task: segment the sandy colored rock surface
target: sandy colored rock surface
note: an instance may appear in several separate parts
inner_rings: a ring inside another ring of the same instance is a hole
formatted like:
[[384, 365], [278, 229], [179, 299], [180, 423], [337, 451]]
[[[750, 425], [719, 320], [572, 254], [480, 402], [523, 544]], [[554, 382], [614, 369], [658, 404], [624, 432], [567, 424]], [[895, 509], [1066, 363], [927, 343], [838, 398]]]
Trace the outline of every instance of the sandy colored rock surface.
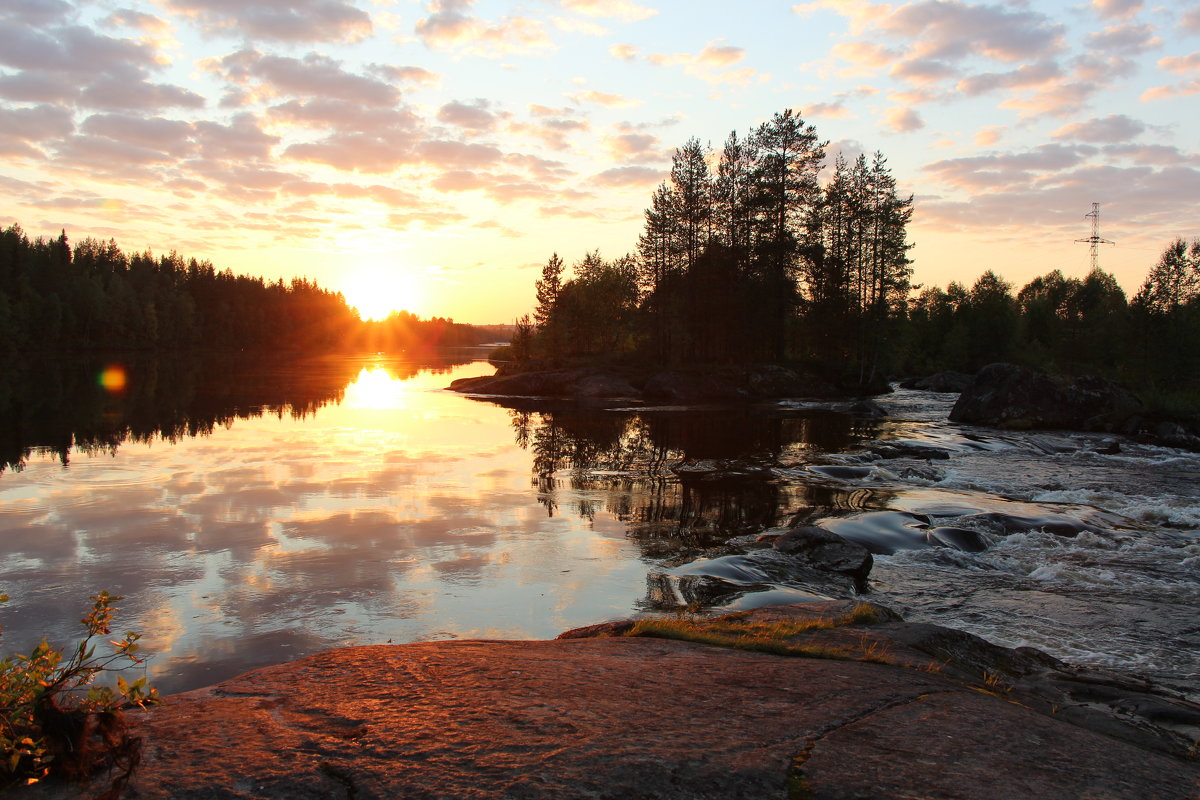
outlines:
[[[644, 638], [579, 638], [553, 641], [461, 641], [339, 649], [256, 671], [205, 689], [169, 697], [165, 705], [136, 716], [137, 731], [145, 740], [144, 764], [125, 796], [135, 798], [911, 798], [1200, 798], [1200, 764], [1108, 736], [971, 687], [956, 676], [914, 668], [929, 661], [919, 650], [897, 643], [897, 664], [787, 657], [671, 640]], [[48, 787], [25, 795], [69, 798], [75, 792]], [[823, 636], [858, 637], [853, 631], [837, 630]], [[789, 613], [771, 609], [772, 620]]]

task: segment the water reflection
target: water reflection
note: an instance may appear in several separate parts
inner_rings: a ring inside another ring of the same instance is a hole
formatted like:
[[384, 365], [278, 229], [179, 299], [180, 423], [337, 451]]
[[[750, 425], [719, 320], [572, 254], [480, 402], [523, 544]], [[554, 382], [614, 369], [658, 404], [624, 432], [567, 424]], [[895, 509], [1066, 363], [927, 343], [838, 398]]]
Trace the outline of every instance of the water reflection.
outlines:
[[73, 451], [89, 456], [114, 453], [125, 442], [177, 441], [181, 438], [210, 435], [219, 427], [229, 427], [234, 421], [268, 414], [303, 419], [332, 404], [341, 403], [348, 386], [354, 384], [354, 404], [389, 408], [403, 392], [403, 383], [425, 369], [444, 374], [454, 366], [471, 362], [478, 355], [465, 349], [461, 352], [448, 352], [420, 362], [339, 357], [313, 358], [267, 358], [236, 354], [176, 356], [164, 359], [145, 355], [76, 358], [12, 359], [0, 364], [5, 380], [0, 383], [0, 470], [21, 470], [33, 454], [52, 454], [66, 466]]
[[821, 459], [824, 452], [874, 435], [873, 423], [826, 411], [797, 412], [511, 409], [443, 391], [453, 378], [489, 372], [487, 364], [422, 365], [360, 357], [295, 362], [122, 362], [125, 385], [96, 379], [111, 363], [22, 366], [4, 390], [2, 455], [9, 470], [0, 475], [0, 588], [14, 600], [0, 611], [6, 649], [25, 648], [46, 633], [52, 641], [69, 642], [86, 598], [102, 588], [125, 595], [121, 625], [144, 632], [149, 674], [166, 692], [191, 688], [249, 669], [335, 645], [452, 637], [551, 637], [566, 628], [632, 614], [646, 595], [647, 577], [664, 559], [701, 551], [731, 535], [782, 523], [809, 506], [864, 505], [874, 501], [824, 481], [797, 481], [786, 474]]
[[807, 507], [863, 507], [847, 498], [845, 490], [823, 484], [798, 484], [779, 472], [782, 466], [802, 464], [827, 452], [841, 451], [878, 433], [876, 423], [846, 414], [819, 410], [802, 413], [742, 408], [694, 409], [683, 411], [603, 411], [569, 408], [537, 412], [519, 408], [509, 410], [515, 444], [531, 453], [533, 484], [550, 517], [559, 512], [563, 496], [571, 501], [569, 512], [591, 521], [602, 508], [626, 525], [626, 535], [640, 543], [646, 556], [656, 558], [688, 548], [711, 547], [735, 536], [782, 524]]

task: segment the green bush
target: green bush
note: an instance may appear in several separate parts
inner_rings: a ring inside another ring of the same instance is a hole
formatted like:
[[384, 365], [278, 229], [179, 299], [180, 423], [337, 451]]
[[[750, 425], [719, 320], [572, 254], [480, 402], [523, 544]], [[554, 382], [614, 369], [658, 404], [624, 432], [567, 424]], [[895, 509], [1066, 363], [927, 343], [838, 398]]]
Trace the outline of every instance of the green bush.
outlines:
[[[96, 684], [96, 678], [104, 671], [117, 671], [142, 662], [135, 654], [139, 648], [137, 632], [109, 641], [114, 651], [97, 656], [95, 638], [108, 635], [116, 610], [111, 604], [124, 598], [103, 592], [91, 599], [92, 608], [81, 621], [87, 633], [67, 658], [63, 649], [49, 646], [45, 639], [28, 655], [5, 656], [0, 662], [0, 790], [13, 785], [35, 783], [53, 774], [80, 782], [106, 768], [112, 778], [108, 789], [101, 797], [116, 798], [138, 765], [141, 740], [128, 734], [122, 711], [159, 703], [157, 691], [147, 686], [145, 677], [129, 683], [118, 674], [115, 687]], [[0, 604], [10, 599], [0, 593]]]

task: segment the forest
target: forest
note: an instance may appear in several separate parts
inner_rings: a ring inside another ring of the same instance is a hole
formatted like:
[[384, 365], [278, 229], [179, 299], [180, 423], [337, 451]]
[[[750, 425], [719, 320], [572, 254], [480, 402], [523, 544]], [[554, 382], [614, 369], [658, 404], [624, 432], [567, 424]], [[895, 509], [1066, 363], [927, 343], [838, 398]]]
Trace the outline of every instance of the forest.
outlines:
[[425, 320], [401, 310], [380, 321], [362, 320], [340, 293], [331, 292], [304, 278], [272, 282], [217, 269], [208, 261], [186, 260], [173, 251], [157, 257], [150, 252], [124, 254], [115, 242], [86, 238], [72, 245], [64, 231], [57, 239], [31, 238], [16, 223], [0, 232], [0, 354], [39, 351], [70, 352], [120, 349], [162, 351], [191, 349], [306, 352], [384, 352], [479, 344], [496, 340], [498, 332], [437, 317]]
[[724, 363], [750, 360], [805, 363], [849, 385], [876, 389], [886, 378], [951, 369], [970, 373], [987, 363], [1006, 360], [1060, 374], [1100, 374], [1134, 383], [1144, 392], [1200, 394], [1200, 241], [1172, 241], [1131, 300], [1111, 276], [1098, 268], [1080, 280], [1055, 270], [1018, 289], [989, 269], [970, 286], [955, 281], [945, 288], [913, 286], [906, 227], [913, 215], [913, 198], [901, 196], [882, 153], [826, 163], [825, 147], [813, 127], [787, 109], [743, 136], [731, 133], [718, 154], [693, 138], [675, 151], [670, 177], [653, 192], [635, 252], [608, 261], [592, 250], [568, 270], [558, 254], [551, 255], [535, 284], [536, 309], [522, 321], [506, 356], [525, 368], [577, 362]]

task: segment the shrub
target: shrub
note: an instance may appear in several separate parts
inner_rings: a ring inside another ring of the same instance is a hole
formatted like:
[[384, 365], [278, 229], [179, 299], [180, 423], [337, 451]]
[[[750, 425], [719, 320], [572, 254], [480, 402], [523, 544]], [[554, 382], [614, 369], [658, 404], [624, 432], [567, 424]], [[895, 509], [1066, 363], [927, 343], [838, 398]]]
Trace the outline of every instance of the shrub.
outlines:
[[[117, 798], [139, 762], [141, 740], [127, 733], [123, 710], [159, 703], [156, 689], [148, 688], [145, 677], [129, 683], [118, 674], [115, 687], [95, 684], [98, 674], [143, 663], [137, 656], [139, 634], [130, 632], [110, 641], [114, 652], [96, 656], [96, 636], [109, 636], [111, 622], [117, 610], [111, 604], [124, 598], [103, 592], [91, 599], [92, 607], [82, 621], [87, 633], [66, 659], [63, 649], [49, 646], [45, 639], [28, 655], [7, 656], [0, 660], [0, 789], [17, 784], [32, 784], [54, 774], [79, 782], [106, 768], [112, 779], [102, 798]], [[0, 593], [0, 604], [10, 599]]]

